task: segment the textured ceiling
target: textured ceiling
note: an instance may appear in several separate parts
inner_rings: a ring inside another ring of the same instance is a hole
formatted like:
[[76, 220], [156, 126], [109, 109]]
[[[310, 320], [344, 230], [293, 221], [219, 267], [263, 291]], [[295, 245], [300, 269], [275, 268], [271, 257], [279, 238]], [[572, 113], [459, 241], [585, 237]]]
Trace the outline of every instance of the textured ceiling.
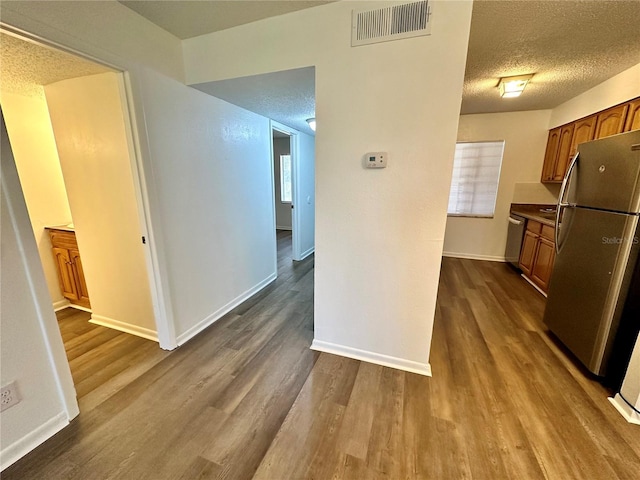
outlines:
[[219, 81], [191, 85], [192, 87], [241, 107], [272, 119], [297, 130], [312, 135], [316, 135], [309, 127], [305, 120], [315, 116], [315, 67], [297, 69]]
[[287, 0], [283, 1], [265, 0], [260, 1], [242, 0], [224, 1], [194, 0], [117, 0], [121, 3], [181, 39], [185, 39], [230, 28], [259, 20], [325, 4], [331, 1], [309, 1]]
[[[508, 1], [476, 0], [474, 3], [461, 113], [477, 113], [515, 111], [553, 108], [628, 68], [640, 62], [640, 1], [574, 1], [570, 0], [554, 1]], [[535, 74], [520, 98], [500, 99], [496, 86], [500, 77], [527, 74]], [[438, 19], [434, 12], [434, 23]]]
[[1, 33], [0, 38], [0, 83], [3, 91], [28, 96], [43, 97], [43, 91], [41, 86], [67, 79], [107, 72], [112, 70], [100, 65], [61, 51], [42, 46]]
[[[475, 0], [474, 2], [461, 112], [465, 114], [529, 110], [553, 108], [640, 62], [640, 0]], [[237, 0], [233, 1], [153, 1], [120, 1], [124, 4], [180, 38], [187, 38], [328, 2], [268, 1]], [[306, 116], [313, 110], [308, 94], [311, 84], [294, 86], [295, 76], [286, 81], [282, 73], [278, 77], [260, 76], [250, 79], [231, 80], [198, 86], [202, 90], [216, 96], [226, 95], [226, 100], [274, 119], [292, 118], [295, 110]], [[500, 77], [535, 73], [521, 98], [501, 99], [496, 88]], [[278, 86], [286, 83], [297, 92], [295, 97], [286, 95], [286, 90], [278, 91]], [[438, 22], [437, 8], [432, 18], [434, 23]], [[243, 85], [250, 90], [242, 92]]]

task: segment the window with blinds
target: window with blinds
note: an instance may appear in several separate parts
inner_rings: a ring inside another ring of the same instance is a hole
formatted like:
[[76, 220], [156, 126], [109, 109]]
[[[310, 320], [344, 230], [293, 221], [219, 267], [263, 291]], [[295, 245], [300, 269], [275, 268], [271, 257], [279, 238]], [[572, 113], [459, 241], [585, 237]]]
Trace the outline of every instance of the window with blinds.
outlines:
[[455, 151], [453, 173], [448, 210], [449, 216], [491, 217], [494, 215], [498, 185], [505, 141], [488, 141], [486, 142], [457, 142]]

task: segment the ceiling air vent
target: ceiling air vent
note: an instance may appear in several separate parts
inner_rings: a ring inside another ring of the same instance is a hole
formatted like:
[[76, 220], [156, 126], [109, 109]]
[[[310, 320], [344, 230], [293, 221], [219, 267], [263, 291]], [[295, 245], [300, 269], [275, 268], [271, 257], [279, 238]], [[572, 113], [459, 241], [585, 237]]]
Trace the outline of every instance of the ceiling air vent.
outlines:
[[378, 9], [362, 11], [354, 10], [352, 14], [352, 46], [357, 46], [413, 37], [426, 35], [430, 34], [431, 26], [430, 17], [431, 13], [428, 0], [415, 2]]

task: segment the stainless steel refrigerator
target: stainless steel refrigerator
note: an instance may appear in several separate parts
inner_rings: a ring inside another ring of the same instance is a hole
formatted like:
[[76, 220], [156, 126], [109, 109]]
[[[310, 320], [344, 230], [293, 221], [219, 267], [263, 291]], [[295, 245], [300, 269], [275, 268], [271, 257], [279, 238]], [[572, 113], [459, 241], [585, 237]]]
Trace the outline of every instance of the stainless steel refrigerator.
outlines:
[[556, 220], [556, 259], [550, 283], [544, 321], [551, 331], [594, 374], [610, 378], [613, 384], [620, 383], [640, 327], [640, 265], [638, 261], [640, 246], [640, 131], [633, 131], [579, 145], [577, 156], [573, 158], [561, 188]]

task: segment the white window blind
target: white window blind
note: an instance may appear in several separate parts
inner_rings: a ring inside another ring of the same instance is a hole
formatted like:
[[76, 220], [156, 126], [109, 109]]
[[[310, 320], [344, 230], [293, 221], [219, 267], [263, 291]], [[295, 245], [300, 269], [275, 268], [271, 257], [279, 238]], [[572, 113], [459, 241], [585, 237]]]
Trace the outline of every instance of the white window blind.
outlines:
[[453, 174], [449, 200], [448, 214], [454, 216], [492, 217], [494, 213], [504, 147], [504, 141], [491, 141], [489, 142], [457, 142], [455, 152]]

